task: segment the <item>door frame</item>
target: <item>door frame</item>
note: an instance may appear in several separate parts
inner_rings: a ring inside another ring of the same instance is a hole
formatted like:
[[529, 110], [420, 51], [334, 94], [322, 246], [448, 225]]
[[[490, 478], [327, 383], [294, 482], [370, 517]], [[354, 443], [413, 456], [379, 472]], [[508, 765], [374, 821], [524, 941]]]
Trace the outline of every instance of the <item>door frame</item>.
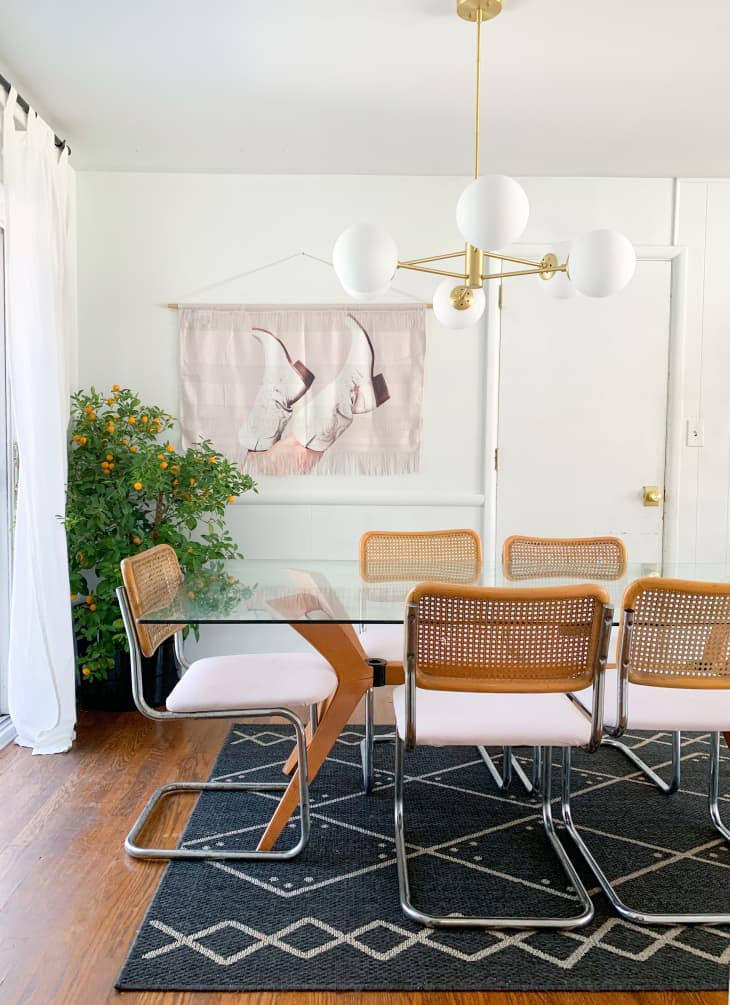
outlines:
[[[665, 442], [664, 501], [662, 536], [662, 554], [664, 562], [676, 562], [679, 552], [680, 514], [679, 504], [683, 439], [683, 401], [687, 292], [687, 248], [678, 245], [662, 246], [637, 245], [635, 249], [637, 261], [669, 262], [671, 267], [669, 328], [667, 362], [667, 386]], [[485, 393], [484, 460], [484, 506], [481, 532], [485, 547], [485, 558], [498, 564], [501, 559], [501, 542], [497, 542], [497, 511], [500, 367], [502, 285], [495, 282], [489, 291], [486, 313], [486, 342], [484, 384]], [[526, 258], [539, 258], [544, 252], [544, 245], [514, 245], [514, 254]], [[506, 295], [519, 295], [520, 278], [507, 279]], [[506, 262], [504, 271], [509, 271], [513, 266]]]

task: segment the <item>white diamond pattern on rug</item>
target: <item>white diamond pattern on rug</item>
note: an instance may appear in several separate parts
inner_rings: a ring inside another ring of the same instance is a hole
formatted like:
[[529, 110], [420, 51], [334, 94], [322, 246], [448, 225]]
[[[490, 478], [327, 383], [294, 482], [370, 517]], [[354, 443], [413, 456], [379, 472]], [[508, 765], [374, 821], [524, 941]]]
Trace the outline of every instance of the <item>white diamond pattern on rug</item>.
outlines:
[[[380, 785], [367, 796], [361, 789], [360, 732], [348, 726], [312, 786], [312, 837], [300, 858], [285, 862], [175, 862], [167, 871], [118, 981], [121, 989], [301, 990], [314, 989], [564, 989], [725, 989], [730, 958], [730, 927], [640, 926], [613, 916], [592, 877], [584, 875], [596, 906], [596, 918], [586, 929], [560, 931], [432, 930], [411, 923], [400, 910], [394, 850], [392, 744], [376, 745]], [[406, 759], [406, 836], [411, 882], [418, 903], [441, 914], [574, 912], [574, 892], [547, 850], [539, 806], [515, 781], [511, 792], [498, 792], [474, 748], [451, 750], [423, 748]], [[682, 744], [683, 791], [671, 797], [662, 796], [617, 750], [575, 756], [573, 809], [576, 823], [629, 902], [653, 911], [674, 910], [730, 911], [730, 849], [707, 821], [706, 796], [708, 736], [688, 733]], [[249, 794], [222, 802], [217, 794], [203, 794], [185, 834], [185, 844], [212, 848], [254, 844], [276, 802], [272, 794]], [[285, 727], [234, 727], [214, 769], [214, 778], [277, 777], [293, 742]], [[671, 754], [669, 734], [634, 734], [628, 739], [657, 770], [667, 773]], [[724, 751], [722, 774], [726, 807], [730, 757]], [[295, 841], [298, 824], [294, 820], [281, 841]], [[529, 773], [529, 751], [517, 752]]]

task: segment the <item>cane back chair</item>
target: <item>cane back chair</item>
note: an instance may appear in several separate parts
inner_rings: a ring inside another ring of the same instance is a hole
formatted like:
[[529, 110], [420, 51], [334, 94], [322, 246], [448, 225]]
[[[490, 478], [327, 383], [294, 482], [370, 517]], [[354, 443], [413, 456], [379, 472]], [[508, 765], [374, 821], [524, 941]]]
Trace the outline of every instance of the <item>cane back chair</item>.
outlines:
[[[712, 826], [729, 842], [730, 830], [721, 820], [719, 808], [720, 733], [730, 728], [730, 585], [652, 577], [638, 579], [628, 587], [623, 598], [619, 648], [618, 691], [615, 703], [607, 701], [605, 727], [610, 736], [619, 737], [628, 729], [672, 732], [677, 738], [681, 729], [711, 733], [709, 765], [708, 805]], [[655, 913], [629, 907], [623, 902], [579, 834], [573, 829], [570, 833], [615, 910], [625, 919], [646, 924], [729, 924], [730, 914], [687, 913], [683, 914]]]
[[[552, 747], [596, 747], [601, 737], [602, 683], [613, 612], [606, 592], [596, 584], [541, 588], [460, 587], [442, 583], [425, 583], [414, 587], [407, 600], [406, 682], [394, 691], [396, 722], [395, 811], [397, 863], [401, 906], [408, 918], [432, 927], [567, 928], [586, 925], [593, 916], [593, 904], [556, 835], [551, 810]], [[477, 745], [532, 745], [542, 748], [540, 788], [545, 832], [580, 902], [580, 913], [565, 917], [512, 917], [432, 915], [414, 906], [410, 893], [404, 825], [404, 750], [412, 751], [419, 745], [464, 746]], [[568, 697], [570, 692], [593, 686], [593, 707], [590, 715]], [[569, 809], [569, 778], [564, 779], [565, 801]]]
[[[515, 581], [560, 578], [577, 578], [604, 580], [613, 580], [625, 575], [627, 564], [627, 552], [624, 542], [619, 538], [612, 536], [603, 536], [579, 538], [547, 538], [524, 535], [513, 535], [504, 540], [502, 551], [502, 561], [505, 578]], [[613, 631], [609, 647], [607, 667], [615, 666], [617, 634]], [[533, 786], [539, 774], [539, 751], [535, 751], [533, 762]], [[488, 753], [482, 749], [481, 754], [493, 776], [497, 778], [497, 770], [490, 762]], [[503, 760], [503, 779], [506, 765], [508, 771], [509, 761]]]
[[[130, 648], [133, 698], [139, 711], [152, 720], [282, 717], [294, 726], [299, 767], [300, 834], [296, 845], [283, 851], [147, 847], [136, 842], [161, 799], [179, 792], [224, 791], [285, 791], [287, 782], [221, 782], [175, 781], [156, 789], [126, 838], [125, 849], [133, 857], [160, 859], [289, 859], [301, 852], [310, 835], [307, 751], [303, 721], [291, 707], [308, 706], [324, 700], [336, 689], [337, 677], [330, 665], [316, 653], [275, 653], [206, 657], [188, 664], [182, 650], [182, 630], [185, 623], [141, 624], [139, 619], [154, 610], [172, 608], [183, 578], [176, 554], [169, 545], [161, 544], [121, 561], [123, 585], [116, 592]], [[167, 698], [165, 711], [152, 708], [143, 697], [141, 655], [150, 656], [169, 637], [174, 639], [176, 661], [183, 674]]]
[[[461, 583], [473, 583], [480, 575], [482, 563], [482, 546], [480, 536], [472, 529], [449, 529], [434, 531], [368, 531], [361, 537], [359, 551], [361, 577], [381, 598], [384, 584], [400, 581], [438, 580]], [[387, 662], [402, 662], [404, 647], [404, 633], [401, 625], [382, 625], [362, 631], [360, 642], [369, 658], [383, 659]], [[392, 735], [376, 735], [374, 731], [374, 692], [371, 687], [365, 695], [365, 735], [361, 745], [364, 789], [370, 791], [373, 781], [373, 743], [393, 739]]]

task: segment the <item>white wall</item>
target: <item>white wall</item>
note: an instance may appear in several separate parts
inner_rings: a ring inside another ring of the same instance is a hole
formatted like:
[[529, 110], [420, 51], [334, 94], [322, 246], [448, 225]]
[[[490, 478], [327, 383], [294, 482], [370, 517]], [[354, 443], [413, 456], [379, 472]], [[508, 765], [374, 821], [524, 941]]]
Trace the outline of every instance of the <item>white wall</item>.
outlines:
[[[451, 247], [455, 239], [448, 215], [460, 187], [451, 180], [88, 174], [82, 177], [80, 203], [81, 340], [80, 381], [108, 386], [115, 382], [137, 388], [143, 397], [178, 412], [177, 315], [162, 306], [168, 301], [186, 300], [259, 303], [341, 302], [344, 296], [330, 267], [303, 257], [233, 282], [221, 281], [301, 250], [328, 260], [335, 237], [350, 219], [379, 218], [399, 235], [404, 255]], [[360, 533], [366, 528], [386, 525], [424, 527], [447, 525], [479, 526], [483, 477], [479, 441], [484, 409], [481, 385], [485, 346], [480, 330], [454, 335], [438, 331], [431, 318], [425, 382], [424, 446], [420, 474], [385, 478], [260, 479], [260, 505], [237, 504], [230, 512], [230, 526], [249, 557], [338, 557], [355, 554]], [[433, 284], [416, 275], [399, 282], [399, 288], [428, 299]], [[305, 504], [308, 500], [336, 500], [355, 493], [361, 505], [341, 508]], [[386, 493], [394, 501], [408, 502], [407, 513], [379, 505]], [[295, 493], [301, 505], [285, 505]], [[405, 302], [406, 295], [394, 294], [392, 302]], [[437, 497], [440, 505], [421, 505]]]
[[[150, 175], [83, 173], [79, 180], [80, 384], [107, 387], [116, 382], [137, 388], [144, 398], [177, 412], [177, 315], [163, 306], [167, 301], [272, 302], [341, 302], [343, 295], [330, 268], [303, 257], [240, 279], [222, 281], [299, 251], [329, 260], [334, 239], [348, 222], [366, 218], [381, 223], [396, 236], [402, 257], [417, 257], [460, 247], [452, 213], [465, 179], [453, 178]], [[480, 529], [486, 476], [484, 433], [486, 338], [481, 325], [466, 333], [447, 333], [429, 318], [421, 473], [387, 478], [261, 479], [260, 506], [241, 504], [231, 511], [231, 527], [250, 557], [353, 556], [359, 534], [367, 527], [465, 525]], [[625, 231], [636, 244], [668, 244], [672, 218], [672, 184], [667, 180], [525, 179], [533, 213], [524, 241], [545, 243], [609, 223]], [[397, 288], [429, 301], [436, 279], [411, 273], [399, 273]], [[354, 494], [363, 505], [332, 508], [316, 502], [351, 500]], [[294, 496], [301, 503], [294, 509], [287, 504]], [[386, 499], [405, 508], [381, 505]], [[408, 299], [396, 292], [393, 303]]]
[[[243, 277], [244, 273], [300, 251], [329, 260], [334, 239], [347, 224], [364, 218], [383, 225], [395, 236], [403, 259], [459, 249], [453, 209], [466, 178], [445, 177], [166, 175], [92, 172], [78, 176], [79, 234], [79, 384], [108, 387], [115, 382], [138, 389], [143, 398], [178, 412], [177, 315], [163, 306], [169, 301], [257, 303], [342, 302], [343, 296], [331, 269], [304, 257]], [[494, 488], [490, 442], [495, 433], [490, 415], [496, 375], [487, 368], [499, 330], [486, 331], [486, 323], [467, 333], [446, 333], [430, 316], [427, 343], [422, 466], [418, 474], [385, 478], [260, 479], [260, 498], [231, 507], [229, 524], [247, 557], [353, 557], [360, 534], [368, 528], [470, 526], [483, 532]], [[550, 245], [595, 227], [618, 227], [638, 246], [667, 247], [675, 233], [690, 248], [682, 417], [704, 413], [705, 448], [683, 450], [679, 459], [681, 498], [678, 517], [683, 558], [728, 558], [729, 412], [724, 384], [728, 371], [727, 306], [730, 300], [722, 269], [722, 234], [730, 222], [730, 184], [682, 183], [678, 217], [675, 213], [675, 183], [670, 179], [525, 178], [532, 213], [523, 243]], [[390, 301], [405, 302], [408, 294], [429, 301], [437, 278], [400, 272]]]

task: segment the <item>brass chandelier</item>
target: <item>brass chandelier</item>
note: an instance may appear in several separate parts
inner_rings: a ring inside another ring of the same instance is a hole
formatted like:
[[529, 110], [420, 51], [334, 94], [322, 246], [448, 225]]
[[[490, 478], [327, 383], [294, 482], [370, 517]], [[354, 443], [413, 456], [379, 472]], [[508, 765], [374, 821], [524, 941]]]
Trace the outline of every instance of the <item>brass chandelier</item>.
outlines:
[[[486, 281], [516, 276], [539, 276], [551, 294], [561, 298], [573, 296], [577, 292], [594, 298], [614, 295], [630, 281], [635, 269], [636, 258], [633, 246], [623, 234], [608, 229], [590, 231], [571, 243], [565, 262], [553, 251], [546, 252], [539, 261], [511, 256], [501, 250], [517, 241], [527, 225], [529, 205], [525, 191], [517, 181], [504, 175], [479, 175], [479, 145], [481, 38], [481, 24], [502, 12], [502, 0], [457, 0], [457, 15], [476, 24], [476, 62], [474, 138], [474, 178], [461, 194], [456, 207], [456, 224], [465, 242], [464, 250], [401, 261], [393, 237], [366, 221], [349, 226], [338, 238], [333, 249], [333, 267], [346, 293], [356, 300], [374, 300], [386, 293], [399, 268], [445, 277], [433, 294], [434, 315], [444, 326], [455, 329], [466, 328], [481, 319], [486, 303], [483, 286]], [[524, 267], [513, 271], [485, 271], [485, 262], [492, 259]], [[450, 271], [434, 264], [462, 258], [463, 271]]]

